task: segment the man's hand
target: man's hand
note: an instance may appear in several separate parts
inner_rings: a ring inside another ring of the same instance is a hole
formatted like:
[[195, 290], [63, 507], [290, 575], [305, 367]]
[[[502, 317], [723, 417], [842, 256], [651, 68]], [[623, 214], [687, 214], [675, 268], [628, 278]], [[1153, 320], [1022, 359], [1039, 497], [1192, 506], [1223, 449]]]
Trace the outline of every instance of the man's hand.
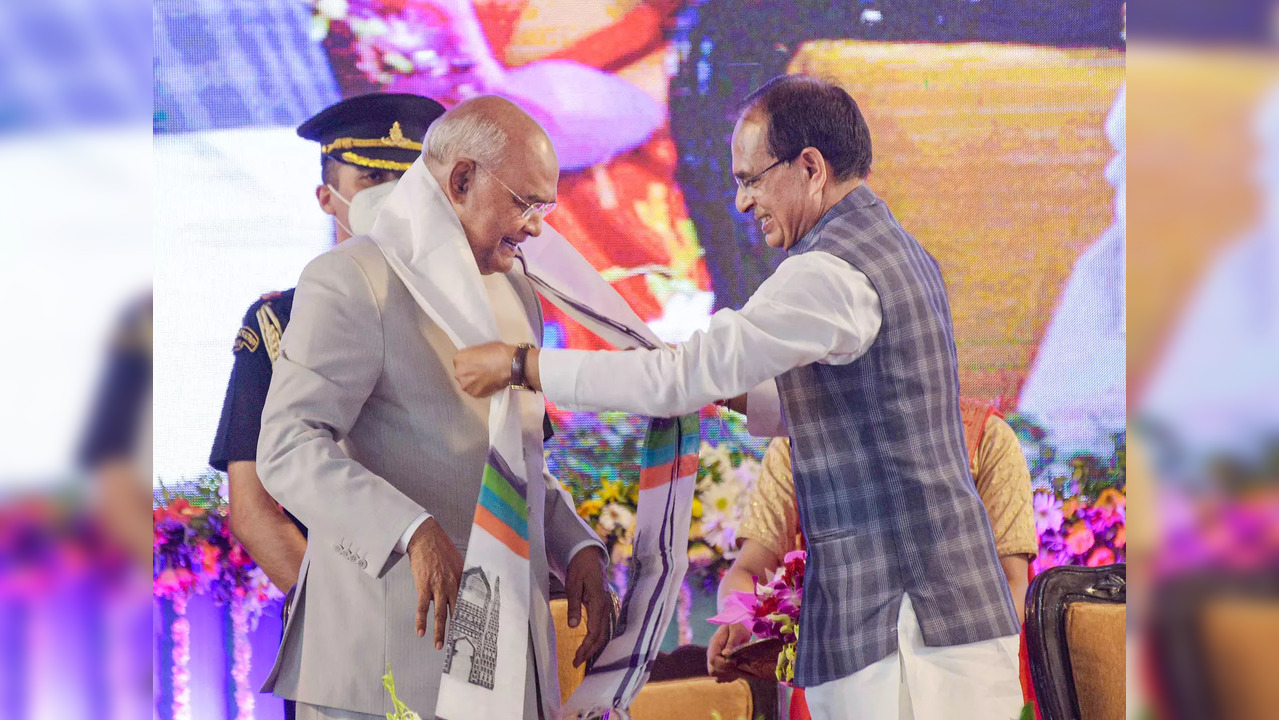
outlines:
[[751, 639], [751, 632], [744, 624], [734, 624], [720, 626], [710, 640], [707, 653], [708, 673], [721, 683], [729, 682], [738, 678], [747, 676], [738, 669], [735, 663], [728, 659], [727, 655], [735, 649]]
[[485, 398], [495, 394], [510, 384], [512, 363], [516, 347], [500, 342], [493, 342], [459, 350], [454, 358], [455, 376], [464, 392], [474, 397]]
[[614, 619], [614, 608], [611, 595], [604, 582], [605, 557], [597, 546], [589, 546], [579, 551], [570, 561], [565, 582], [568, 604], [567, 620], [570, 627], [576, 628], [580, 624], [582, 606], [585, 605], [587, 613], [587, 633], [576, 652], [573, 663], [576, 668], [596, 656], [611, 638]]
[[418, 594], [416, 629], [420, 638], [425, 636], [428, 611], [433, 602], [435, 606], [434, 640], [437, 651], [443, 649], [446, 621], [456, 603], [463, 566], [463, 559], [435, 518], [431, 517], [422, 523], [413, 534], [406, 549]]

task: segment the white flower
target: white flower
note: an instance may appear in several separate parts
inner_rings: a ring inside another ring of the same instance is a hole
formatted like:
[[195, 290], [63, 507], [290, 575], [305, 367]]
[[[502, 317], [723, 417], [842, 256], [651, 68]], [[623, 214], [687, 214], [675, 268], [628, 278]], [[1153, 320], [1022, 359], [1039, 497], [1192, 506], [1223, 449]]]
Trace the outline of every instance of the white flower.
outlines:
[[712, 545], [722, 553], [735, 542], [735, 529], [726, 514], [710, 510], [703, 515], [701, 526], [701, 536], [707, 544]]
[[624, 536], [628, 536], [635, 521], [635, 516], [629, 509], [618, 503], [613, 502], [606, 505], [601, 511], [596, 524], [599, 529], [605, 533], [611, 533], [616, 529], [620, 529]]
[[736, 482], [728, 481], [712, 484], [703, 491], [700, 495], [706, 517], [715, 514], [733, 516], [743, 487]]

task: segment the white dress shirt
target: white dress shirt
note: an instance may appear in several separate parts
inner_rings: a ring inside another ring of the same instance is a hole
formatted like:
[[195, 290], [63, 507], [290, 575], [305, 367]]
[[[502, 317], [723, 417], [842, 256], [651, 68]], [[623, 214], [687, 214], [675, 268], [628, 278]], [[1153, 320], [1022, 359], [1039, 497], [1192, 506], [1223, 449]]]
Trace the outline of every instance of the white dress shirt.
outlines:
[[617, 410], [658, 417], [676, 416], [692, 412], [714, 401], [735, 397], [748, 391], [749, 430], [756, 435], [785, 435], [779, 399], [773, 379], [789, 370], [812, 363], [847, 364], [862, 356], [876, 339], [882, 320], [879, 297], [866, 275], [832, 254], [816, 251], [790, 257], [755, 292], [740, 311], [722, 310], [713, 315], [707, 328], [676, 347], [618, 352], [541, 350], [539, 368], [544, 395], [561, 408], [586, 411]]

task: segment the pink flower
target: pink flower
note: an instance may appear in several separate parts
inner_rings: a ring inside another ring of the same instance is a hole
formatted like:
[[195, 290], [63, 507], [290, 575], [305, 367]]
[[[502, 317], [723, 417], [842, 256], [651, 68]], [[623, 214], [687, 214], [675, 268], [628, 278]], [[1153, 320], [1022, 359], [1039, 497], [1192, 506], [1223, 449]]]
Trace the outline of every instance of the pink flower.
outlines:
[[1055, 531], [1059, 530], [1063, 521], [1062, 501], [1052, 493], [1044, 491], [1039, 491], [1034, 494], [1033, 502], [1036, 519], [1036, 529], [1041, 535], [1047, 531]]
[[1078, 523], [1070, 532], [1065, 539], [1065, 543], [1068, 550], [1075, 556], [1081, 556], [1095, 545], [1095, 537], [1093, 531], [1088, 527], [1087, 523]]
[[229, 554], [229, 560], [232, 566], [238, 568], [250, 567], [254, 562], [244, 549], [242, 545], [237, 542], [231, 546]]
[[1059, 566], [1065, 564], [1068, 559], [1068, 555], [1058, 552], [1044, 551], [1032, 562], [1032, 570], [1035, 575], [1049, 568]]
[[753, 616], [753, 609], [757, 604], [757, 599], [754, 593], [733, 590], [725, 600], [724, 609], [719, 613], [707, 620], [711, 623], [721, 625], [744, 623], [748, 622]]
[[185, 568], [166, 568], [154, 579], [154, 591], [157, 595], [168, 596], [188, 593], [196, 584], [197, 578], [191, 571]]
[[1087, 566], [1092, 567], [1114, 564], [1115, 560], [1115, 554], [1110, 548], [1104, 547], [1098, 547], [1089, 556], [1086, 562]]

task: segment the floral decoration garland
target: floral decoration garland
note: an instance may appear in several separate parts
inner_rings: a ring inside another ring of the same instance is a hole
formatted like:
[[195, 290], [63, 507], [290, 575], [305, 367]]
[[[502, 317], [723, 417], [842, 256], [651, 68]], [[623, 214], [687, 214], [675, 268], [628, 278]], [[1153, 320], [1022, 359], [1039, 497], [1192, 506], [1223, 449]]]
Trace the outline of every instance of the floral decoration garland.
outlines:
[[217, 605], [230, 604], [234, 637], [232, 677], [234, 681], [238, 720], [248, 720], [253, 717], [254, 689], [250, 686], [251, 648], [246, 635], [254, 629], [267, 606], [283, 597], [230, 532], [229, 506], [222, 477], [210, 473], [172, 493], [161, 484], [161, 497], [153, 511], [153, 595], [171, 601], [176, 618], [171, 629], [173, 644], [173, 718], [181, 719], [191, 718], [189, 682], [190, 624], [186, 616], [187, 602], [196, 594], [209, 594]]
[[1036, 488], [1032, 499], [1040, 553], [1031, 565], [1034, 575], [1048, 568], [1063, 565], [1087, 566], [1092, 567], [1125, 562], [1127, 553], [1126, 500], [1126, 434], [1122, 433], [1113, 437], [1113, 450], [1107, 458], [1090, 452], [1075, 453], [1064, 464], [1065, 472], [1058, 470], [1057, 449], [1046, 443], [1044, 430], [1011, 413], [1009, 421], [1030, 453]]

